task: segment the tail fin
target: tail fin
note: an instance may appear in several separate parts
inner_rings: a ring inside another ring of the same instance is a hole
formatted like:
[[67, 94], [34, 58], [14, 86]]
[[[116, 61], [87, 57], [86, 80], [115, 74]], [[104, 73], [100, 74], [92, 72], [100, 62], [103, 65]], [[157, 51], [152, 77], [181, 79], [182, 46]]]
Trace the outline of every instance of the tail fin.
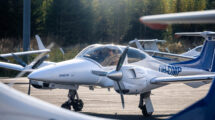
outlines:
[[173, 63], [172, 65], [176, 65], [186, 67], [196, 68], [201, 69], [212, 72], [215, 72], [215, 40], [212, 40], [215, 38], [210, 37], [209, 36], [207, 40], [205, 40], [202, 50], [200, 54], [200, 56], [199, 56], [195, 59], [188, 61], [181, 62], [177, 63]]
[[38, 45], [40, 51], [41, 50], [46, 49], [42, 42], [40, 37], [38, 36], [40, 35], [35, 35]]
[[169, 119], [172, 120], [187, 120], [191, 119], [200, 120], [213, 120], [215, 117], [215, 95], [214, 97], [215, 91], [215, 81], [214, 79], [207, 95], [202, 99], [192, 105], [175, 115], [171, 118]]

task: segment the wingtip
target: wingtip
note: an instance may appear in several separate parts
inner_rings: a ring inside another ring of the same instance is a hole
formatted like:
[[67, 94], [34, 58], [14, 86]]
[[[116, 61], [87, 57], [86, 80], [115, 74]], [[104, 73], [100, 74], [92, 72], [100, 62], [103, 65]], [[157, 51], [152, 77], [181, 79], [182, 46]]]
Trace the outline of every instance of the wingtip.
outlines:
[[166, 24], [162, 24], [154, 23], [146, 22], [144, 21], [144, 17], [141, 17], [139, 20], [141, 23], [152, 29], [157, 30], [163, 30], [167, 28], [169, 26]]

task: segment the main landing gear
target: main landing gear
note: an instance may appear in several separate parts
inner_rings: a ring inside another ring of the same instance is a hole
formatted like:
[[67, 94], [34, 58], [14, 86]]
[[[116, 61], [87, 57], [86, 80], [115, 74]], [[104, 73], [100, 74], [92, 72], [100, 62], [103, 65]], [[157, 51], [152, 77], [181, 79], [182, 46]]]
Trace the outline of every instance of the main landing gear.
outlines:
[[140, 95], [139, 107], [142, 111], [143, 116], [147, 117], [152, 115], [152, 114], [154, 111], [151, 101], [150, 97], [151, 91], [150, 92], [146, 92], [141, 94]]
[[[66, 101], [63, 105], [62, 103], [61, 107], [66, 109], [71, 110], [71, 106], [73, 106], [74, 111], [81, 111], [83, 107], [84, 104], [82, 100], [80, 99], [79, 98], [78, 94], [76, 90], [72, 90], [70, 89], [68, 93], [68, 99], [69, 97], [68, 101]], [[76, 96], [76, 100], [75, 98]]]

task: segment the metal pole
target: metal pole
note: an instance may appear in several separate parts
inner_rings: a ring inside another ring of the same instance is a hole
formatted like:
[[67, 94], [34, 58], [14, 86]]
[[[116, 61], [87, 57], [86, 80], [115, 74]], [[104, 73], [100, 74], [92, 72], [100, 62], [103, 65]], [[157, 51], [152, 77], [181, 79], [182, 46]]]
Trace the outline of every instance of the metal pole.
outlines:
[[[23, 49], [24, 51], [28, 51], [29, 50], [30, 42], [30, 31], [31, 33], [30, 29], [30, 25], [31, 9], [31, 0], [23, 0], [23, 7], [24, 5], [23, 14]], [[27, 62], [27, 57], [26, 60]]]

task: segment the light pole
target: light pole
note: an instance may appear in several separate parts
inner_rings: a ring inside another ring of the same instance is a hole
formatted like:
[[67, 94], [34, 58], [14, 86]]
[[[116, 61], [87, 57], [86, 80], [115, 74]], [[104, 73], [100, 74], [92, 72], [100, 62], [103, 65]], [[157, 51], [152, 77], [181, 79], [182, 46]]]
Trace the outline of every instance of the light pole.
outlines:
[[[24, 51], [28, 51], [29, 50], [30, 42], [30, 34], [31, 30], [30, 32], [31, 26], [30, 28], [31, 23], [30, 25], [31, 11], [31, 0], [23, 0], [23, 7], [24, 5], [23, 14], [23, 49]], [[27, 56], [26, 58], [26, 63], [27, 61]]]

